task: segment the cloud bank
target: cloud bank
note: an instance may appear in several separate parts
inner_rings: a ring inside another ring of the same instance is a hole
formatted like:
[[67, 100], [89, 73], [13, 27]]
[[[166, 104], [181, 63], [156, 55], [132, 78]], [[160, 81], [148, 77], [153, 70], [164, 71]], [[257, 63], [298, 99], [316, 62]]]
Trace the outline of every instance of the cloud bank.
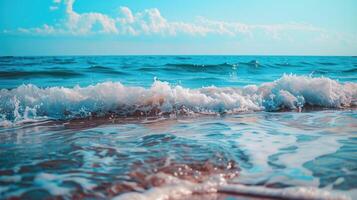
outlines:
[[233, 37], [243, 35], [250, 37], [257, 33], [262, 33], [269, 36], [274, 39], [278, 39], [283, 35], [290, 31], [301, 32], [324, 33], [322, 29], [308, 24], [298, 23], [276, 24], [267, 24], [263, 25], [255, 24], [246, 24], [238, 22], [227, 22], [207, 19], [203, 17], [197, 17], [193, 22], [171, 21], [162, 16], [160, 12], [157, 8], [146, 9], [143, 11], [134, 13], [130, 8], [122, 6], [118, 8], [117, 16], [109, 16], [103, 13], [96, 12], [80, 13], [76, 12], [73, 7], [75, 0], [54, 0], [52, 5], [49, 9], [54, 12], [59, 12], [61, 7], [65, 12], [65, 17], [59, 24], [53, 25], [44, 24], [40, 27], [28, 28], [19, 28], [17, 31], [21, 33], [40, 35], [86, 35], [101, 34], [128, 35], [132, 36], [147, 35], [175, 36], [181, 34], [193, 36], [220, 35], [231, 36]]

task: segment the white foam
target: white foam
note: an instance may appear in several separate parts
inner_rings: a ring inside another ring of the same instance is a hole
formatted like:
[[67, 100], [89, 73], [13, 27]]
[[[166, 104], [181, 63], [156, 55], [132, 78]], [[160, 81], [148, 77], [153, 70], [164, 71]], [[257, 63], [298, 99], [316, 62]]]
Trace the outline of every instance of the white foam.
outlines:
[[224, 177], [218, 175], [216, 176], [212, 176], [209, 180], [202, 183], [194, 183], [186, 180], [182, 180], [177, 178], [176, 177], [161, 173], [153, 175], [163, 180], [164, 180], [165, 184], [159, 187], [155, 187], [145, 191], [141, 193], [137, 192], [130, 192], [114, 197], [113, 200], [158, 200], [173, 199], [177, 199], [194, 194], [201, 193], [203, 194], [208, 193], [213, 193], [217, 192], [218, 186], [225, 183]]
[[201, 195], [219, 193], [228, 193], [232, 195], [246, 195], [269, 198], [289, 199], [296, 200], [319, 200], [323, 199], [328, 200], [345, 200], [350, 199], [349, 197], [341, 194], [334, 194], [330, 192], [314, 188], [295, 187], [279, 189], [268, 188], [261, 186], [247, 186], [239, 184], [228, 184], [223, 177], [219, 175], [213, 176], [207, 180], [201, 183], [194, 183], [186, 180], [182, 180], [166, 174], [158, 173], [160, 174], [154, 175], [164, 180], [165, 184], [161, 186], [152, 188], [142, 192], [130, 192], [114, 197], [113, 200], [159, 200], [187, 198], [191, 195]]
[[265, 197], [272, 198], [286, 199], [293, 200], [322, 200], [320, 199], [329, 200], [346, 200], [351, 198], [345, 195], [341, 194], [334, 193], [316, 188], [296, 187], [277, 189], [263, 187], [261, 186], [251, 186], [228, 184], [229, 185], [224, 185], [219, 188], [218, 191], [219, 192], [241, 195], [249, 195]]
[[144, 117], [156, 109], [155, 116], [164, 113], [175, 113], [181, 111], [188, 113], [235, 113], [245, 111], [257, 111], [264, 110], [269, 111], [283, 109], [297, 109], [307, 104], [314, 106], [333, 108], [357, 106], [357, 83], [343, 83], [327, 78], [314, 78], [306, 76], [285, 75], [274, 82], [265, 83], [261, 85], [250, 85], [242, 88], [234, 87], [219, 88], [214, 86], [197, 89], [191, 89], [180, 86], [171, 87], [168, 83], [155, 80], [150, 88], [136, 87], [128, 87], [116, 82], [106, 82], [84, 87], [77, 86], [73, 88], [57, 87], [40, 88], [34, 85], [23, 85], [11, 90], [4, 89], [0, 90], [0, 113], [2, 117], [0, 124], [6, 124], [6, 120], [15, 121], [28, 120], [45, 117], [59, 119], [90, 116], [94, 114], [103, 114], [114, 113], [122, 115], [129, 115], [139, 111]]
[[72, 181], [77, 183], [81, 185], [83, 189], [88, 190], [92, 190], [96, 185], [84, 177], [81, 177], [81, 175], [75, 174], [68, 174], [64, 175], [54, 174], [44, 173], [41, 173], [37, 174], [34, 180], [35, 186], [43, 188], [50, 192], [53, 195], [63, 195], [67, 196], [71, 193], [71, 189], [63, 187], [63, 182], [68, 181]]

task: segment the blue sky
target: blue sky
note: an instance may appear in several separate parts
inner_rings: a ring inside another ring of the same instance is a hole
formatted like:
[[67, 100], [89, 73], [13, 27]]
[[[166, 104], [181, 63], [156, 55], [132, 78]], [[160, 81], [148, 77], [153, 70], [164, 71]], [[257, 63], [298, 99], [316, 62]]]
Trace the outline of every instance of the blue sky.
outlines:
[[151, 0], [42, 0], [0, 0], [0, 55], [116, 55], [139, 54], [212, 54], [265, 55], [357, 55], [357, 1], [353, 0], [269, 0]]

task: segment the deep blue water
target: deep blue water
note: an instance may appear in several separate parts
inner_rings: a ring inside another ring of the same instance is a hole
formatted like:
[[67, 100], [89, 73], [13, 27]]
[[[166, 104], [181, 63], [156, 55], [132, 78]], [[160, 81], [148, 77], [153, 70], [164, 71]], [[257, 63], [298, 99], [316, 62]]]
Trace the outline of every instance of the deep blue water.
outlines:
[[[68, 199], [92, 198], [96, 199], [119, 198], [127, 199], [140, 198], [157, 199], [161, 197], [184, 199], [204, 199], [249, 198], [237, 195], [252, 194], [265, 197], [324, 199], [333, 195], [338, 199], [357, 198], [357, 110], [357, 57], [253, 56], [120, 56], [88, 57], [0, 57], [0, 199], [14, 197], [29, 199], [63, 198]], [[234, 192], [227, 193], [228, 187], [234, 187]], [[249, 187], [249, 192], [239, 187]], [[299, 192], [288, 190], [296, 188]]]
[[84, 86], [107, 81], [119, 81], [126, 85], [130, 85], [147, 87], [151, 85], [155, 76], [161, 81], [167, 81], [174, 85], [179, 84], [185, 87], [194, 88], [213, 85], [221, 87], [224, 86], [243, 86], [249, 84], [257, 84], [276, 80], [285, 74], [324, 76], [342, 81], [348, 81], [357, 82], [357, 57], [314, 57], [292, 56], [269, 56], [265, 57], [259, 56], [114, 56], [92, 57], [88, 56], [86, 57], [0, 57], [0, 88], [13, 88], [23, 84], [34, 84], [41, 87], [54, 86], [63, 86], [72, 87], [76, 85]]

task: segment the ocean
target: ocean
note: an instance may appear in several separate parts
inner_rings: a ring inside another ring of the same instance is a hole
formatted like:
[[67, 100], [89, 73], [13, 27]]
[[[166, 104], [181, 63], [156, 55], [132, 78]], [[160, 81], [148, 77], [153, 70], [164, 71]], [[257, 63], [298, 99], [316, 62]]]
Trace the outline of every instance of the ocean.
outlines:
[[54, 57], [0, 57], [0, 199], [222, 199], [357, 199], [357, 57], [269, 56], [60, 56]]

